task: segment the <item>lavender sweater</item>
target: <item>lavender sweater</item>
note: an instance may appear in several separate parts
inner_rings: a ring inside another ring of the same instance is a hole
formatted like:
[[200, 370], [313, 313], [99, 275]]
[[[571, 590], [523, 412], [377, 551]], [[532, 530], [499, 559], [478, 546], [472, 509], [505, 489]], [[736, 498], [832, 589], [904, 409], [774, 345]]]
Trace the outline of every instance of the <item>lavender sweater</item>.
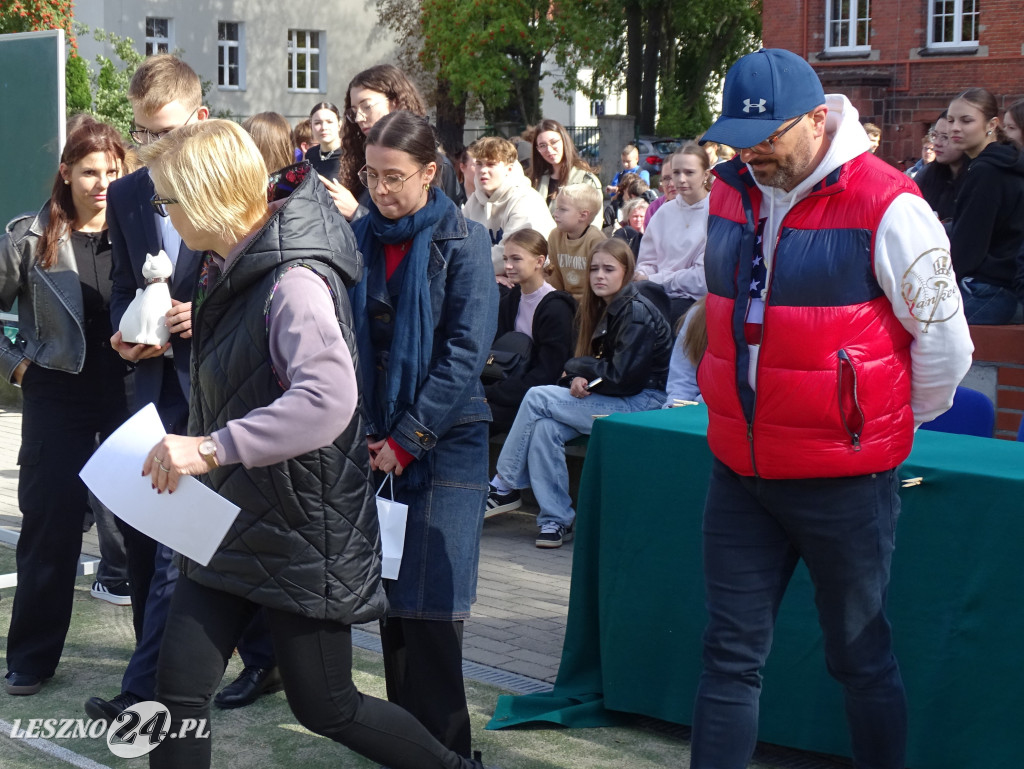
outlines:
[[[271, 361], [286, 391], [272, 403], [253, 410], [243, 418], [230, 421], [225, 428], [213, 433], [218, 461], [223, 465], [241, 462], [246, 467], [268, 466], [328, 445], [345, 429], [355, 412], [357, 404], [357, 385], [352, 358], [337, 321], [332, 300], [325, 283], [312, 270], [297, 268], [287, 271], [281, 279], [270, 306], [268, 331]], [[225, 271], [246, 245], [245, 240], [224, 260], [215, 257], [215, 262]]]

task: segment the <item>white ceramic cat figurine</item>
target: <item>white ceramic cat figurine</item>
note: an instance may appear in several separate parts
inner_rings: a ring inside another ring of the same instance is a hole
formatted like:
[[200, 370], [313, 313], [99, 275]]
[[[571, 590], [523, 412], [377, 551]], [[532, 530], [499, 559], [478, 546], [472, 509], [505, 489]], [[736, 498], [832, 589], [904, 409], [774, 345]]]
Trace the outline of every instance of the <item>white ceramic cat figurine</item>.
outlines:
[[141, 273], [146, 281], [146, 289], [137, 289], [135, 297], [126, 310], [118, 326], [123, 340], [131, 344], [163, 345], [169, 341], [170, 333], [166, 326], [166, 314], [172, 307], [169, 287], [169, 283], [173, 270], [173, 266], [165, 251], [161, 250], [157, 255], [148, 254]]

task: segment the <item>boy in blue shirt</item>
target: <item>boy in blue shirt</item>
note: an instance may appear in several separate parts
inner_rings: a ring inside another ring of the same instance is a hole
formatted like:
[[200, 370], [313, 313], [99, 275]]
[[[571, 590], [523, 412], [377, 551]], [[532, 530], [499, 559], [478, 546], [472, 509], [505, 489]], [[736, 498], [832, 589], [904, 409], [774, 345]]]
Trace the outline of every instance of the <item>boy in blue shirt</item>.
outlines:
[[650, 176], [648, 171], [640, 169], [638, 164], [639, 156], [638, 148], [632, 144], [627, 144], [623, 149], [621, 155], [621, 169], [613, 178], [611, 184], [606, 187], [606, 194], [611, 195], [615, 194], [621, 176], [631, 173], [638, 175], [645, 182], [650, 186]]

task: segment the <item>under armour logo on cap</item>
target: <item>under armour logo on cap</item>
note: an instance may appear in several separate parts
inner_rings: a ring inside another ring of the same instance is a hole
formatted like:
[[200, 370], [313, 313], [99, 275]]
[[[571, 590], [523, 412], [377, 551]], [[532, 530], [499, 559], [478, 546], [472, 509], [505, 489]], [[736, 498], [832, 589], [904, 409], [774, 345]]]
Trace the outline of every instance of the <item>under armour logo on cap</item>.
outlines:
[[702, 137], [701, 142], [718, 142], [737, 148], [754, 147], [780, 128], [785, 121], [799, 116], [827, 103], [819, 77], [807, 61], [795, 53], [782, 49], [762, 49], [740, 58], [729, 70], [725, 79], [722, 100], [722, 114]]

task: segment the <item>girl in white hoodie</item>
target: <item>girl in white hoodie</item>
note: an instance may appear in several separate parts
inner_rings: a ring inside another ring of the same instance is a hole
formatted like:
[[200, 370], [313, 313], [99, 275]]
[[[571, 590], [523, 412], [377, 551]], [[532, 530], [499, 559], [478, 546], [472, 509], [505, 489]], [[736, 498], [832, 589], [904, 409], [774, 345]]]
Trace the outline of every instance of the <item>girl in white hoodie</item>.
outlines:
[[701, 147], [692, 142], [685, 145], [669, 159], [670, 171], [677, 193], [675, 199], [662, 206], [650, 220], [639, 249], [635, 280], [648, 280], [661, 284], [670, 298], [672, 324], [698, 299], [707, 293], [704, 271], [704, 256], [709, 206], [708, 195], [711, 184], [710, 166], [707, 155]]

